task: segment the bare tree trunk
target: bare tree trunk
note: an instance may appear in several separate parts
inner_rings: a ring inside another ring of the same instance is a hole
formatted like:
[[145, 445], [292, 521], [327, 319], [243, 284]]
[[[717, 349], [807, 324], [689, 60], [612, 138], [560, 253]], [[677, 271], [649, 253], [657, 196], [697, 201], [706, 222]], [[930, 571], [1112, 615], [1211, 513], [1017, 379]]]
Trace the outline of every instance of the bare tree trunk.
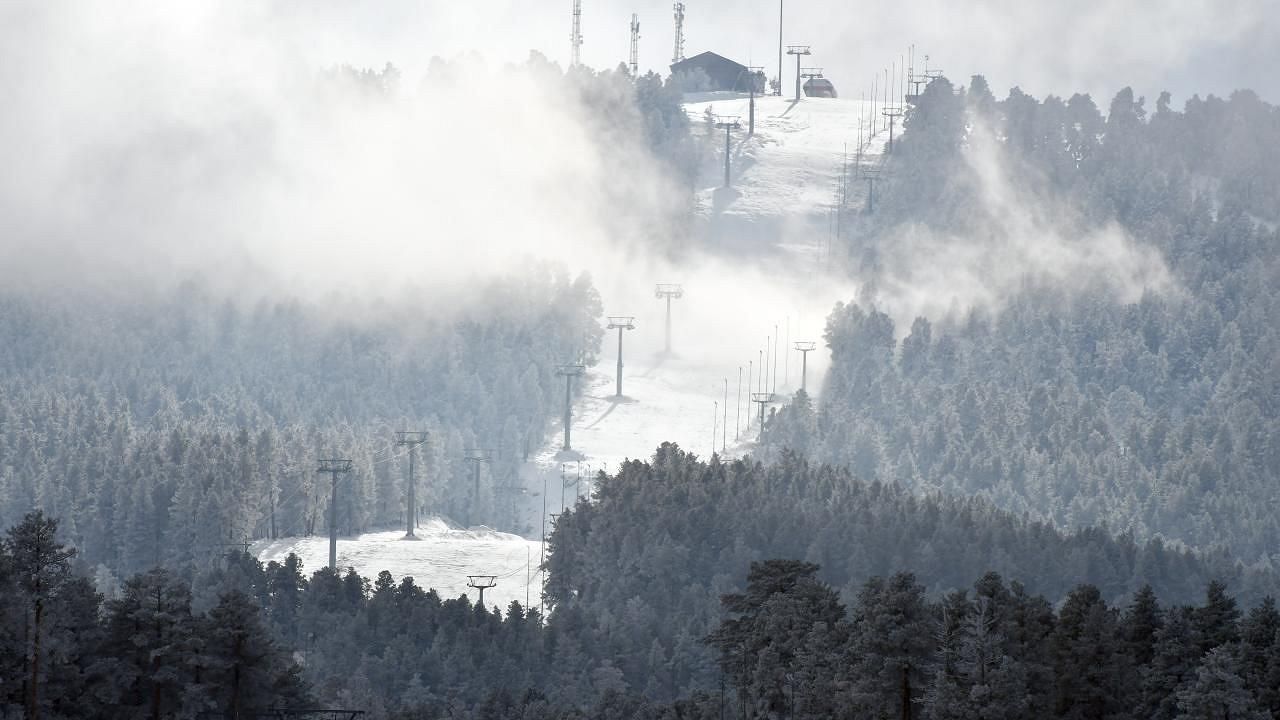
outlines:
[[901, 709], [901, 720], [911, 720], [911, 691], [909, 677], [910, 665], [904, 664], [902, 668], [902, 686]]
[[43, 614], [43, 602], [38, 594], [40, 590], [37, 580], [37, 596], [35, 602], [30, 685], [28, 708], [26, 716], [29, 720], [38, 720], [40, 715], [39, 698], [40, 639]]
[[232, 702], [231, 713], [233, 720], [240, 720], [240, 705], [241, 699], [240, 678], [241, 664], [240, 659], [241, 655], [240, 640], [238, 637], [235, 643], [235, 653], [236, 661], [234, 665], [232, 688]]

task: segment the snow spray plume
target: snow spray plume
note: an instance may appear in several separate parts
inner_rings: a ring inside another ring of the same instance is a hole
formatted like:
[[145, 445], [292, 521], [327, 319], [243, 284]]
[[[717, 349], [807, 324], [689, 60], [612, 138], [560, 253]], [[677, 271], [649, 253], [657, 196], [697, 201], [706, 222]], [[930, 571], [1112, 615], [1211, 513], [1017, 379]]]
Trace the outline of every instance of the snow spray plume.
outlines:
[[918, 222], [906, 222], [890, 229], [876, 242], [881, 254], [874, 301], [881, 303], [901, 327], [907, 327], [915, 316], [937, 317], [956, 310], [965, 311], [975, 307], [997, 310], [1018, 292], [1030, 286], [1044, 286], [1072, 293], [1101, 293], [1126, 303], [1138, 301], [1144, 292], [1170, 292], [1176, 286], [1159, 250], [1136, 241], [1115, 221], [1092, 225], [1079, 219], [1064, 198], [1052, 194], [1033, 169], [1016, 163], [981, 118], [972, 117], [959, 171], [961, 182], [970, 182], [973, 204], [965, 229], [940, 229]]
[[5, 5], [0, 12], [0, 94], [9, 110], [0, 117], [0, 151], [9, 161], [0, 181], [0, 263], [5, 284], [58, 294], [88, 285], [128, 293], [161, 289], [195, 274], [227, 296], [287, 295], [315, 298], [335, 293], [369, 302], [405, 291], [456, 302], [459, 291], [486, 277], [523, 271], [532, 259], [574, 271], [625, 255], [628, 244], [643, 241], [636, 229], [668, 228], [679, 195], [646, 149], [634, 110], [601, 127], [571, 80], [543, 60], [496, 68], [475, 57], [435, 63], [424, 79], [340, 68], [341, 56], [317, 62], [309, 46], [325, 42], [288, 15], [304, 8], [205, 1], [150, 4], [55, 2]]

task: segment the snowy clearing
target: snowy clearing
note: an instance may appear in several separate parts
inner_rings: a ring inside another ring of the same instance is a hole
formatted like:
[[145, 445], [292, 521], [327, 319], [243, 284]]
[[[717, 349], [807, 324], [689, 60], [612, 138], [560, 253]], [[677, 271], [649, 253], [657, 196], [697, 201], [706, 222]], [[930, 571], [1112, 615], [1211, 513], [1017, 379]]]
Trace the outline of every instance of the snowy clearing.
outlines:
[[[536, 607], [540, 595], [536, 575], [541, 549], [540, 542], [482, 527], [460, 530], [437, 517], [422, 522], [416, 534], [421, 540], [405, 541], [403, 530], [363, 534], [356, 538], [338, 538], [338, 567], [354, 567], [360, 574], [373, 580], [381, 570], [389, 571], [398, 581], [410, 575], [420, 587], [435, 589], [443, 599], [466, 594], [475, 602], [478, 593], [467, 585], [468, 575], [482, 572], [496, 576], [497, 586], [486, 591], [485, 604], [505, 609], [514, 599], [525, 605], [527, 597]], [[306, 575], [326, 565], [328, 560], [328, 537], [315, 536], [258, 541], [252, 549], [262, 562], [282, 561], [292, 552], [301, 557]], [[527, 580], [531, 567], [536, 587], [530, 589]]]

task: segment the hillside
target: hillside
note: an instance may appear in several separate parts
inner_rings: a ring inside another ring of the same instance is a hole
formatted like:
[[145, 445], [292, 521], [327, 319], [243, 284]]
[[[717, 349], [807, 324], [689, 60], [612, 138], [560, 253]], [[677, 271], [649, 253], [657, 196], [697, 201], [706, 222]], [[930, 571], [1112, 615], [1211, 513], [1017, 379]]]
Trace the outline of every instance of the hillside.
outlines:
[[[921, 492], [984, 497], [1002, 507], [1071, 528], [1099, 525], [1204, 549], [1225, 549], [1260, 567], [1275, 567], [1280, 530], [1274, 489], [1280, 480], [1280, 339], [1274, 319], [1280, 316], [1280, 235], [1266, 218], [1275, 218], [1276, 167], [1258, 164], [1274, 152], [1280, 110], [1243, 91], [1228, 98], [1191, 99], [1180, 113], [1163, 96], [1152, 115], [1129, 89], [1117, 94], [1104, 115], [1087, 96], [1038, 101], [1016, 89], [998, 102], [977, 77], [965, 93], [937, 81], [909, 120], [879, 214], [865, 219], [850, 249], [848, 270], [880, 290], [842, 306], [829, 317], [825, 337], [833, 365], [814, 414], [784, 415], [782, 436], [801, 438], [816, 458], [852, 467], [857, 477], [896, 482]], [[918, 303], [900, 289], [922, 287], [929, 280], [942, 281], [931, 302]]]

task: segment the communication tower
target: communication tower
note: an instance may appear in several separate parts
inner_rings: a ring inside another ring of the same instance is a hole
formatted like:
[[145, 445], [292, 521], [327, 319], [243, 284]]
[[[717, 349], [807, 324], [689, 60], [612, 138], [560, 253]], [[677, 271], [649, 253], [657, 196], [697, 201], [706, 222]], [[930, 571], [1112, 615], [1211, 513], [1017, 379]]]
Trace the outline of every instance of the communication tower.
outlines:
[[640, 36], [640, 24], [638, 18], [638, 14], [633, 13], [631, 21], [630, 61], [630, 68], [632, 77], [638, 77], [638, 48]]
[[684, 34], [685, 6], [684, 2], [676, 2], [674, 6], [675, 30], [674, 46], [672, 64], [677, 63], [685, 59], [685, 38]]
[[572, 11], [571, 54], [571, 59], [570, 66], [573, 68], [581, 64], [580, 53], [583, 42], [581, 30], [582, 0], [573, 0]]

